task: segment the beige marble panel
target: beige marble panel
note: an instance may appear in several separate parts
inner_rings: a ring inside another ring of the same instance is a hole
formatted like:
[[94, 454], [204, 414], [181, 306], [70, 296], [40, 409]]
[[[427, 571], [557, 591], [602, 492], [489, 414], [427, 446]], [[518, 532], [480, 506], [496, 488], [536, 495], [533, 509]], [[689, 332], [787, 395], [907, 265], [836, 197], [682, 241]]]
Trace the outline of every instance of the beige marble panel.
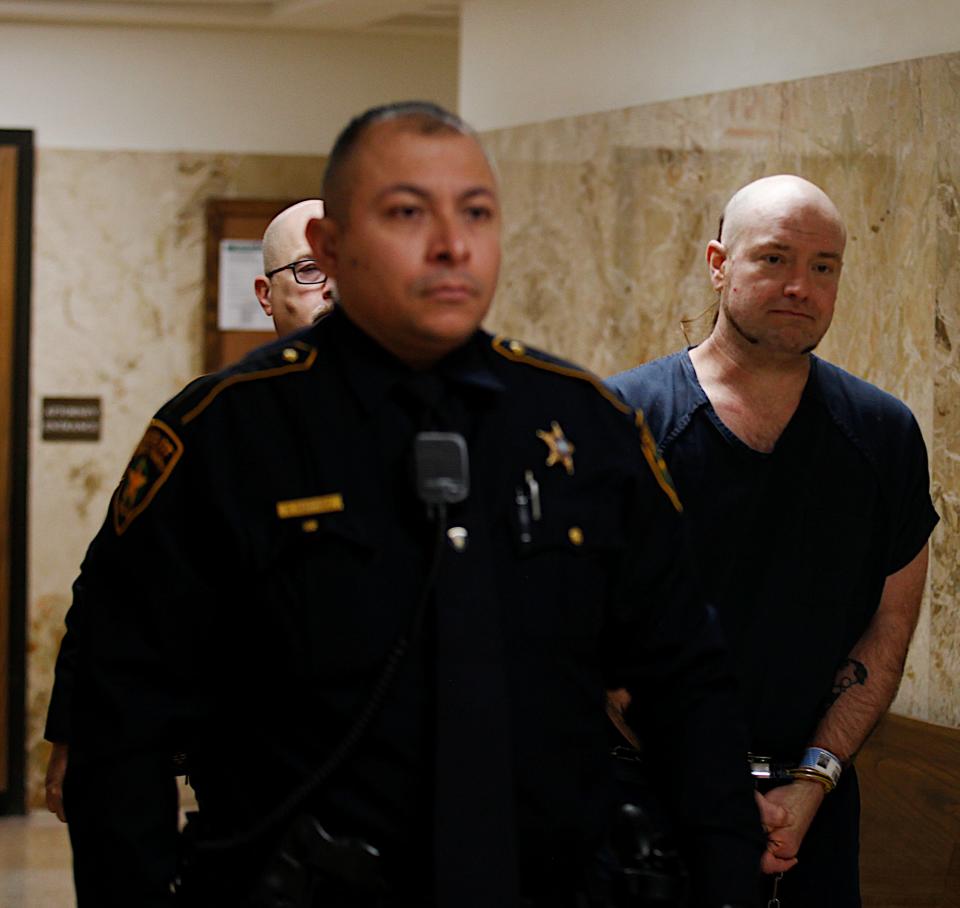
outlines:
[[779, 100], [758, 89], [563, 120], [492, 133], [486, 138], [503, 173], [506, 223], [503, 280], [488, 324], [570, 357], [605, 375], [682, 345], [681, 319], [702, 310], [713, 301], [702, 260], [702, 248], [715, 231], [727, 184], [738, 185], [763, 172], [763, 160], [772, 153], [776, 132], [757, 124], [778, 121]]
[[[37, 156], [32, 344], [28, 703], [28, 799], [33, 806], [42, 802], [42, 776], [47, 754], [42, 729], [71, 584], [85, 550], [103, 518], [110, 495], [153, 410], [201, 371], [205, 220], [205, 202], [212, 197], [304, 198], [317, 194], [322, 170], [320, 158], [76, 151], [40, 149]], [[101, 396], [103, 413], [102, 441], [95, 443], [40, 442], [38, 414], [42, 396]]]
[[930, 681], [930, 719], [943, 724], [960, 727], [960, 546], [960, 54], [932, 60], [925, 89], [935, 101], [938, 131], [937, 164], [933, 189], [938, 237], [936, 299], [932, 331], [934, 338], [934, 444], [932, 454], [935, 502], [943, 518], [933, 537], [931, 577]]
[[[741, 184], [778, 171], [799, 173], [822, 185], [836, 200], [849, 226], [849, 240], [837, 315], [819, 353], [903, 398], [915, 413], [931, 450], [934, 492], [945, 523], [935, 537], [930, 601], [925, 603], [895, 710], [917, 717], [960, 727], [960, 646], [957, 642], [960, 467], [960, 414], [955, 414], [959, 376], [953, 351], [960, 329], [956, 176], [960, 145], [960, 55], [947, 56], [495, 131], [484, 137], [502, 173], [505, 216], [505, 255], [500, 289], [487, 325], [582, 363], [603, 376], [683, 346], [681, 322], [713, 304], [703, 255], [725, 201]], [[699, 341], [710, 315], [689, 326], [691, 339]]]

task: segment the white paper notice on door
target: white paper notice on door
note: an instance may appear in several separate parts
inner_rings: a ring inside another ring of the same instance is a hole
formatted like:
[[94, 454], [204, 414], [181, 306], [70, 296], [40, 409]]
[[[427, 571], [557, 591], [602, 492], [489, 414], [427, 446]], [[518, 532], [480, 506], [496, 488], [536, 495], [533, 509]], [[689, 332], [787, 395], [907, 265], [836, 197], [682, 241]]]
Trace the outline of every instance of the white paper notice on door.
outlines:
[[254, 278], [262, 272], [262, 243], [258, 240], [222, 239], [219, 245], [218, 326], [221, 331], [269, 331], [273, 327], [264, 314], [255, 295]]

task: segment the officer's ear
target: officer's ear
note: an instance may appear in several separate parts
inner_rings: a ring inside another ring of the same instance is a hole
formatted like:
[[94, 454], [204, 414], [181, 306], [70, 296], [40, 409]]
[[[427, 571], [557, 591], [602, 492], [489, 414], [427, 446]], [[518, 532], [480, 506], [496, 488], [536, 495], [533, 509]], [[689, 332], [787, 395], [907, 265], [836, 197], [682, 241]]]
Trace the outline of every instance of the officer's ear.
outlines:
[[339, 231], [337, 223], [329, 217], [313, 218], [308, 221], [306, 228], [306, 237], [313, 256], [322, 271], [330, 277], [336, 278], [337, 274], [339, 238]]
[[270, 298], [270, 291], [271, 287], [269, 279], [264, 275], [258, 275], [254, 281], [254, 287], [255, 293], [263, 311], [268, 317], [272, 317], [273, 313]]
[[717, 240], [711, 240], [708, 244], [706, 251], [706, 256], [711, 282], [714, 289], [719, 292], [724, 287], [725, 269], [725, 264], [728, 258], [728, 254], [725, 246]]

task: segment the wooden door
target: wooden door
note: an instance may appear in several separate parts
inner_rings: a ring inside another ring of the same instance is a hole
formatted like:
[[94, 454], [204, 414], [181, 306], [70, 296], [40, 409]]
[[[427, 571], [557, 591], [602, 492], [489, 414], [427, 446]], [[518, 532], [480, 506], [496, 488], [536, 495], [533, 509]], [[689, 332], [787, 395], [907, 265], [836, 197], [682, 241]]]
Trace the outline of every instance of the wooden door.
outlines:
[[[268, 224], [278, 213], [299, 200], [210, 199], [207, 203], [207, 219], [205, 289], [204, 369], [209, 373], [237, 360], [254, 348], [275, 339], [276, 335], [270, 326], [262, 331], [221, 331], [218, 327], [220, 240], [260, 240]], [[265, 327], [271, 323], [264, 318]], [[255, 293], [250, 286], [251, 297]]]
[[24, 805], [25, 667], [26, 485], [26, 412], [28, 397], [27, 344], [28, 346], [33, 158], [32, 132], [0, 130], [0, 736], [0, 812], [22, 812]]

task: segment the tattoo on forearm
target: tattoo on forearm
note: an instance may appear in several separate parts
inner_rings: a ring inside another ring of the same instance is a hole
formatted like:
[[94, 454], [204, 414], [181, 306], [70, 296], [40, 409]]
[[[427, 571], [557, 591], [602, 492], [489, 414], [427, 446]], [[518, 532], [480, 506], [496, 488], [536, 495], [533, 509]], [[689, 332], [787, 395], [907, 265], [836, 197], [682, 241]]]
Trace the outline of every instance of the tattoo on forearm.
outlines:
[[847, 657], [839, 666], [829, 695], [824, 699], [823, 706], [824, 712], [832, 706], [840, 696], [856, 685], [865, 685], [868, 677], [867, 667], [861, 662]]

